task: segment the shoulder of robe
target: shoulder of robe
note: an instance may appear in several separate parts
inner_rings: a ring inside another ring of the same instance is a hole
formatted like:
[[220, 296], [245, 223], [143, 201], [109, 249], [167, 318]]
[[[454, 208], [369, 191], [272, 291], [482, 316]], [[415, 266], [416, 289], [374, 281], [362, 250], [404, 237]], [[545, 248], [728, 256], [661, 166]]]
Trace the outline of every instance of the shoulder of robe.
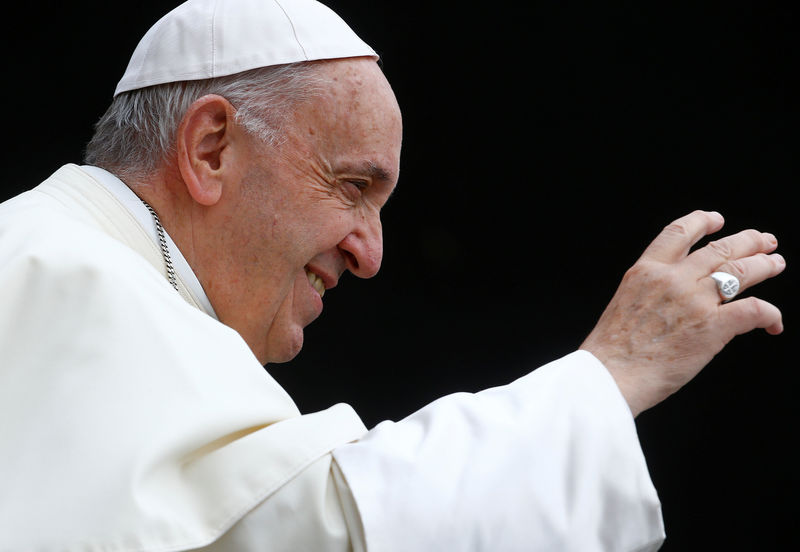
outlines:
[[156, 282], [163, 280], [155, 270], [146, 270], [147, 262], [127, 246], [103, 232], [89, 215], [81, 211], [69, 208], [53, 197], [33, 189], [0, 205], [0, 255], [5, 269], [13, 266], [18, 270], [24, 270], [38, 278], [55, 280], [78, 273], [88, 279], [105, 277], [117, 279], [120, 286], [128, 284], [133, 277], [139, 284], [134, 287], [141, 288], [142, 280]]
[[26, 328], [41, 334], [43, 321], [50, 325], [45, 342], [63, 344], [82, 331], [90, 331], [99, 337], [90, 345], [99, 352], [110, 347], [99, 338], [104, 335], [113, 339], [109, 344], [122, 349], [125, 342], [149, 340], [148, 344], [139, 347], [142, 355], [168, 352], [175, 349], [182, 336], [193, 336], [192, 347], [181, 347], [179, 364], [187, 364], [204, 359], [211, 349], [223, 349], [240, 363], [255, 367], [262, 374], [263, 369], [236, 332], [189, 305], [176, 293], [162, 275], [134, 250], [104, 232], [89, 214], [64, 204], [54, 197], [34, 189], [0, 205], [0, 285], [4, 290], [0, 303], [0, 329], [10, 320], [16, 320], [15, 334], [22, 335], [28, 322], [36, 328]]
[[340, 410], [302, 417], [290, 397], [260, 365], [238, 333], [186, 303], [153, 267], [126, 245], [107, 235], [79, 209], [69, 209], [56, 198], [33, 190], [0, 205], [0, 437], [0, 521], [0, 550], [178, 550], [209, 542], [305, 466], [338, 444], [359, 437], [365, 430], [353, 413]]

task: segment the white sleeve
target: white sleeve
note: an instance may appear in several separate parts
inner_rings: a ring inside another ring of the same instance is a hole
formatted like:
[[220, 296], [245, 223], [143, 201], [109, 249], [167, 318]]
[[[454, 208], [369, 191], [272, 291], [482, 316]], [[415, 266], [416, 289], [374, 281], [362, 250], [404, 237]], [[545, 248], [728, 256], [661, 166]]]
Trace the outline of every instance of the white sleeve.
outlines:
[[340, 446], [302, 472], [239, 521], [225, 535], [202, 552], [277, 550], [402, 552], [514, 551], [646, 551], [659, 549], [664, 537], [659, 501], [649, 477], [630, 411], [606, 368], [588, 352], [580, 351], [540, 368], [509, 385], [472, 394], [460, 393], [441, 398], [400, 422], [382, 422], [358, 442]]
[[337, 447], [333, 454], [360, 513], [368, 552], [466, 550], [518, 551], [642, 551], [659, 549], [664, 537], [660, 503], [649, 476], [630, 411], [607, 369], [589, 352], [579, 351], [538, 369], [511, 384], [474, 394], [460, 393], [441, 398], [398, 423], [382, 422], [358, 442]]

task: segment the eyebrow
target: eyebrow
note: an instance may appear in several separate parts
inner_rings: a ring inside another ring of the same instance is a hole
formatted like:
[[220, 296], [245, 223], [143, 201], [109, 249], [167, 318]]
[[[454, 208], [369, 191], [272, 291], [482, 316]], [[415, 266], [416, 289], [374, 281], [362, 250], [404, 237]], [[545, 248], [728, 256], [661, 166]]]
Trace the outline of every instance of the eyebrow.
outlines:
[[[368, 161], [366, 165], [366, 173], [374, 180], [385, 182], [389, 182], [393, 181], [393, 174], [373, 161]], [[397, 188], [396, 185], [390, 192], [385, 201], [388, 202], [394, 194]]]
[[393, 173], [386, 169], [374, 161], [367, 160], [362, 163], [344, 163], [335, 170], [340, 173], [345, 172], [356, 173], [368, 176], [375, 180], [386, 181], [392, 180]]
[[379, 180], [388, 181], [392, 179], [392, 174], [387, 170], [382, 167], [376, 163], [372, 161], [368, 161], [362, 169], [364, 172], [374, 179]]

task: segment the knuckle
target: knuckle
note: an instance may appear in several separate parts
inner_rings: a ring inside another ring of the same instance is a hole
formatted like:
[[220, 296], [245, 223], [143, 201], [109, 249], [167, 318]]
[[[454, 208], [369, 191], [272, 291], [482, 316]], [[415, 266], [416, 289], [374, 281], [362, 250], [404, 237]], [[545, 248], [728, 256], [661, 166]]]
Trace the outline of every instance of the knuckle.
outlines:
[[768, 313], [767, 310], [766, 303], [759, 299], [751, 296], [741, 299], [740, 302], [743, 303], [743, 314], [746, 318], [756, 322], [761, 320], [766, 317]]
[[742, 232], [742, 236], [746, 238], [750, 243], [750, 245], [756, 248], [761, 248], [766, 246], [766, 240], [761, 232], [753, 229], [749, 229]]
[[754, 297], [748, 297], [743, 299], [743, 301], [745, 304], [745, 308], [748, 314], [748, 315], [757, 317], [762, 313], [763, 309], [762, 303]]
[[744, 304], [744, 316], [749, 320], [752, 325], [757, 326], [763, 325], [763, 321], [767, 319], [769, 315], [766, 303], [755, 297], [745, 297], [743, 300]]
[[625, 277], [631, 279], [650, 279], [654, 273], [659, 272], [659, 265], [656, 263], [639, 260], [625, 272]]
[[646, 278], [647, 272], [646, 268], [642, 267], [644, 263], [639, 263], [637, 262], [626, 271], [623, 276], [623, 282], [628, 282], [637, 280], [642, 278]]
[[737, 259], [728, 262], [725, 267], [721, 267], [721, 270], [731, 273], [738, 278], [741, 279], [746, 275], [747, 269], [744, 263], [741, 259]]
[[715, 240], [708, 243], [707, 247], [712, 250], [716, 254], [721, 257], [726, 259], [731, 257], [731, 249], [730, 245], [727, 240], [723, 239]]
[[682, 218], [671, 223], [664, 227], [662, 231], [663, 234], [671, 235], [682, 238], [687, 237], [689, 233], [685, 223]]

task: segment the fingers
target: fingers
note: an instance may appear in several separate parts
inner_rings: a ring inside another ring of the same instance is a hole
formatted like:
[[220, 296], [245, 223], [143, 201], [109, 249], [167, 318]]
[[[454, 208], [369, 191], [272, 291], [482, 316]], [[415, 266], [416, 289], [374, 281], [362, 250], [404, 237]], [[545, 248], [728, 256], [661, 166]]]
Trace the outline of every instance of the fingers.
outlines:
[[[699, 278], [718, 270], [723, 270], [738, 276], [734, 271], [719, 267], [726, 266], [737, 269], [736, 263], [746, 258], [773, 252], [777, 246], [777, 239], [771, 233], [764, 233], [754, 230], [745, 230], [734, 235], [728, 236], [712, 242], [705, 246], [691, 253], [686, 259], [685, 264]], [[754, 265], [750, 261], [744, 265]], [[763, 265], [763, 260], [759, 262]]]
[[763, 328], [772, 335], [780, 334], [783, 330], [782, 317], [780, 310], [773, 305], [763, 300], [753, 297], [749, 297], [735, 301], [720, 306], [720, 313], [730, 333], [728, 341], [736, 335], [744, 334], [756, 328]]
[[725, 272], [736, 276], [740, 283], [740, 289], [739, 294], [743, 290], [767, 279], [776, 276], [782, 272], [786, 266], [784, 258], [779, 254], [775, 253], [771, 254], [759, 253], [758, 254], [724, 263], [713, 270]]
[[718, 213], [697, 211], [666, 227], [629, 271], [596, 326], [581, 346], [602, 361], [613, 376], [634, 414], [659, 402], [690, 380], [734, 337], [757, 328], [764, 328], [768, 333], [777, 334], [783, 331], [781, 311], [767, 302], [753, 296], [723, 303], [711, 274], [716, 271], [728, 272], [738, 278], [741, 290], [783, 272], [786, 263], [780, 255], [773, 253], [778, 241], [772, 235], [750, 230], [718, 240], [689, 254], [691, 247], [704, 236], [721, 228], [724, 221]]
[[684, 259], [693, 245], [706, 235], [717, 231], [722, 228], [724, 221], [723, 216], [716, 212], [695, 211], [690, 214], [676, 220], [669, 225], [659, 234], [642, 255], [642, 259], [651, 260], [666, 263], [673, 263]]

